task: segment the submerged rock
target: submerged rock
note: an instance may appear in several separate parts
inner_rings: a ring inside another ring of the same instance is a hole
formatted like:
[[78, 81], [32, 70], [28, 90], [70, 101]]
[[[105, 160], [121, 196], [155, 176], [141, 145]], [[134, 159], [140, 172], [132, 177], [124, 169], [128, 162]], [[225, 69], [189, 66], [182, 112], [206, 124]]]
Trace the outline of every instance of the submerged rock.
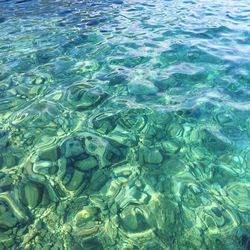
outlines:
[[93, 207], [89, 206], [85, 207], [80, 211], [76, 214], [75, 221], [77, 227], [82, 227], [89, 221], [95, 219], [93, 218], [97, 216], [97, 209]]
[[38, 161], [36, 162], [35, 162], [33, 166], [33, 170], [35, 173], [39, 173], [43, 175], [48, 175], [55, 174], [57, 171], [57, 167], [55, 163], [48, 161]]
[[179, 149], [179, 147], [177, 143], [170, 141], [165, 141], [160, 145], [162, 145], [162, 149], [165, 150], [163, 151], [169, 154], [173, 154], [177, 152]]
[[42, 160], [54, 161], [58, 159], [58, 152], [57, 147], [53, 147], [48, 149], [47, 149], [39, 154], [39, 158]]
[[96, 159], [94, 157], [90, 156], [89, 157], [85, 159], [80, 161], [76, 161], [74, 165], [74, 166], [82, 171], [88, 171], [96, 167], [97, 167], [98, 163]]
[[25, 198], [27, 203], [30, 208], [34, 208], [38, 205], [41, 200], [42, 193], [41, 192], [36, 184], [32, 183], [27, 183], [24, 187], [24, 192]]
[[93, 174], [90, 184], [89, 189], [92, 193], [93, 192], [100, 190], [105, 184], [109, 179], [108, 171], [106, 171], [102, 169], [101, 169], [97, 171]]
[[18, 221], [13, 215], [11, 211], [7, 211], [3, 213], [0, 213], [0, 230], [3, 229], [1, 230], [6, 230], [15, 226], [18, 222]]
[[142, 149], [143, 154], [144, 162], [151, 164], [158, 164], [162, 162], [163, 158], [162, 154], [161, 153], [158, 149], [143, 148], [143, 151]]
[[120, 217], [122, 225], [126, 231], [137, 232], [143, 231], [147, 229], [149, 227], [145, 219], [145, 217], [143, 213], [143, 211], [138, 208], [131, 205], [129, 205], [121, 212]]
[[118, 124], [125, 130], [129, 130], [133, 133], [136, 131], [141, 131], [144, 127], [146, 123], [146, 120], [145, 113], [148, 112], [142, 109], [129, 109], [129, 110], [124, 112], [120, 112], [120, 116], [118, 120]]
[[84, 153], [85, 151], [84, 149], [81, 141], [76, 139], [71, 139], [69, 140], [68, 140], [64, 143], [62, 148], [62, 152], [66, 158], [79, 156], [80, 155]]
[[70, 181], [67, 185], [67, 189], [71, 191], [77, 190], [82, 184], [83, 182], [83, 178], [84, 180], [85, 174], [83, 172], [76, 170], [75, 169], [72, 177]]
[[68, 98], [70, 103], [74, 109], [78, 111], [82, 111], [95, 106], [97, 105], [104, 100], [107, 96], [108, 95], [99, 88], [95, 88], [90, 85], [88, 85], [84, 83], [80, 84], [77, 84], [70, 87], [69, 90]]
[[138, 81], [134, 80], [136, 81], [131, 81], [128, 85], [128, 89], [129, 93], [136, 95], [145, 95], [156, 94], [159, 90], [152, 82], [145, 80], [141, 81], [143, 80]]
[[117, 163], [123, 160], [127, 149], [126, 147], [122, 147], [119, 143], [115, 143], [114, 141], [103, 139], [105, 138], [95, 136], [93, 135], [88, 135], [90, 136], [86, 136], [85, 144], [86, 150], [89, 154], [94, 155], [98, 160], [99, 166], [102, 167]]

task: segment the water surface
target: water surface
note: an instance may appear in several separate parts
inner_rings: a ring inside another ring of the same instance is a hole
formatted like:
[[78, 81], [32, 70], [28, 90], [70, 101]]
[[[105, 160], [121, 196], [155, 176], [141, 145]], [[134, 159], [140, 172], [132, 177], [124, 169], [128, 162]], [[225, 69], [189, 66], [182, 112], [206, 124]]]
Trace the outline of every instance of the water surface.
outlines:
[[0, 0], [0, 249], [96, 249], [156, 249], [250, 249], [250, 31], [250, 0], [175, 0], [123, 0], [93, 1], [59, 0]]

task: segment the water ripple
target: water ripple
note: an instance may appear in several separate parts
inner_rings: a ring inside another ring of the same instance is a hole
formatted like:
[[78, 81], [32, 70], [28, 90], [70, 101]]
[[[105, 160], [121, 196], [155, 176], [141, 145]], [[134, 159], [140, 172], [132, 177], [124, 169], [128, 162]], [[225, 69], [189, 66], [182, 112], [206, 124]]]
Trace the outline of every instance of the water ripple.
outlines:
[[0, 0], [0, 213], [0, 249], [248, 249], [250, 240], [249, 222], [250, 195], [249, 191], [250, 141], [250, 16], [249, 1], [207, 0], [148, 1], [144, 0], [111, 0], [105, 1], [77, 0]]

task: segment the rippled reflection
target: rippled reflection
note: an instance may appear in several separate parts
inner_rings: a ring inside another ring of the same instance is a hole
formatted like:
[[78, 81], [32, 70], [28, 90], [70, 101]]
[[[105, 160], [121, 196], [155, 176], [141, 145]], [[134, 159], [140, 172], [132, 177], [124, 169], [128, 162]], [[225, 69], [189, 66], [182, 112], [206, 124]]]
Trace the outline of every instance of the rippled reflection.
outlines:
[[0, 223], [0, 249], [209, 249], [250, 249], [250, 227], [249, 223], [250, 201], [250, 153], [250, 91], [249, 87], [250, 75], [250, 1], [218, 1], [110, 0], [106, 1], [74, 0], [53, 1], [49, 0], [0, 0]]

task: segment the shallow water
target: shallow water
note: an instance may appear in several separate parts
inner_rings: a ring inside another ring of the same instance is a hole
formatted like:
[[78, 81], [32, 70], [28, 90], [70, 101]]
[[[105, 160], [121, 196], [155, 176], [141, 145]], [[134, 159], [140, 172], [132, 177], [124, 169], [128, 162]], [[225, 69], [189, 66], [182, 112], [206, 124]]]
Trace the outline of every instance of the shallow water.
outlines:
[[151, 249], [250, 249], [250, 23], [250, 0], [196, 0], [156, 1], [140, 0], [79, 1], [73, 0], [0, 0], [0, 229], [0, 249]]

